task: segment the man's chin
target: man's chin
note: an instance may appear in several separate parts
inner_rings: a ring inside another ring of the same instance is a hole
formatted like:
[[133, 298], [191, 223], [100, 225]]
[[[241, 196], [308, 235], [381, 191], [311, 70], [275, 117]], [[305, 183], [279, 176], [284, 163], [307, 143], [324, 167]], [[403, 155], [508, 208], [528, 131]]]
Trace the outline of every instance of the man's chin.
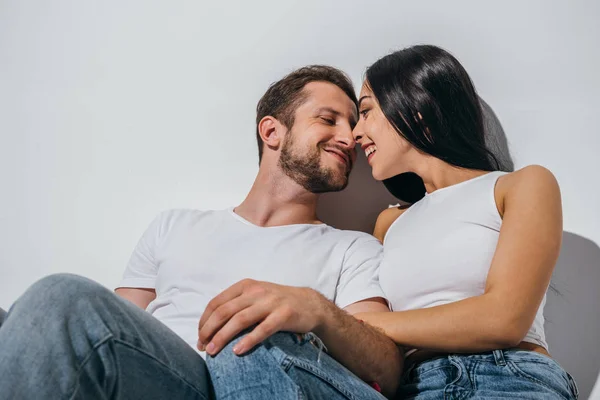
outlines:
[[350, 172], [352, 167], [345, 164], [342, 164], [338, 162], [333, 166], [328, 166], [324, 168], [331, 170], [329, 171], [335, 171], [341, 176], [345, 176], [349, 175]]
[[331, 176], [335, 176], [334, 180], [338, 183], [342, 183], [346, 186], [352, 167], [347, 165], [344, 165], [338, 162], [334, 166], [328, 165], [321, 165], [321, 170], [328, 173]]
[[339, 192], [343, 190], [347, 187], [348, 183], [347, 179], [342, 181], [336, 182], [330, 182], [325, 186], [314, 191], [312, 192], [317, 194], [324, 193]]
[[349, 177], [346, 175], [346, 171], [345, 170], [343, 174], [341, 174], [330, 182], [331, 192], [338, 192], [344, 190], [347, 186], [349, 181]]

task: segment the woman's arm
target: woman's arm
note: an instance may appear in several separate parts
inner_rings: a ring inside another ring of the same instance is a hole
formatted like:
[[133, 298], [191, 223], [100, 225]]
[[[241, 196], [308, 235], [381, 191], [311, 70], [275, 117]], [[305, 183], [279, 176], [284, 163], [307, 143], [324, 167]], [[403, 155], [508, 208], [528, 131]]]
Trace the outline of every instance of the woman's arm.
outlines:
[[498, 243], [487, 279], [485, 294], [441, 306], [403, 312], [358, 314], [358, 318], [384, 330], [396, 343], [403, 346], [452, 352], [475, 352], [515, 346], [521, 342], [530, 328], [548, 286], [559, 253], [562, 235], [562, 211], [559, 187], [552, 173], [540, 166], [531, 166], [500, 178], [496, 188], [496, 198], [503, 220]]

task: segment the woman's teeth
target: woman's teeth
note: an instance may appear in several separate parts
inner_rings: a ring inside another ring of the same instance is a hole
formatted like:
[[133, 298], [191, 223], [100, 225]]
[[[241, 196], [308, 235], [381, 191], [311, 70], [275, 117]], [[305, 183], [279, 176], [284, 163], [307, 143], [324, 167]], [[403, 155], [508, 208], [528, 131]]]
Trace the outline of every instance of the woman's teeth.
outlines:
[[367, 158], [378, 149], [375, 147], [377, 146], [373, 145], [369, 147], [365, 150], [365, 153]]

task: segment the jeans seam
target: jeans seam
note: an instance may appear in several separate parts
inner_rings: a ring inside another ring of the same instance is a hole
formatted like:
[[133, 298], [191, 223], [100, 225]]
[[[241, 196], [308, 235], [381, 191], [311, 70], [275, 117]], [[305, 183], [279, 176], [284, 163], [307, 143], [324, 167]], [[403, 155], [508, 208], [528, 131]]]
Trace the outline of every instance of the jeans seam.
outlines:
[[[415, 375], [420, 377], [427, 374], [432, 371], [435, 371], [441, 369], [448, 368], [452, 368], [455, 366], [451, 365], [441, 365], [439, 366], [438, 366], [422, 370], [413, 369], [408, 376], [408, 380], [410, 381], [414, 380], [412, 379]], [[412, 378], [411, 375], [413, 372], [414, 372], [414, 374]]]
[[298, 400], [307, 400], [307, 398], [304, 394], [302, 390], [298, 387]]
[[477, 370], [480, 365], [480, 363], [476, 362], [474, 362], [472, 366], [473, 367], [469, 369], [469, 375], [471, 383], [472, 390], [475, 392], [477, 391], [477, 380], [476, 378], [477, 374]]
[[444, 391], [444, 399], [448, 399], [448, 395], [452, 395], [453, 397], [451, 398], [454, 398], [453, 392], [454, 386], [458, 386], [457, 383], [462, 379], [463, 373], [460, 363], [458, 361], [454, 360], [450, 357], [449, 356], [449, 361], [458, 371], [457, 376], [455, 379], [445, 386]]
[[79, 378], [82, 372], [85, 365], [91, 358], [98, 348], [109, 341], [113, 336], [112, 334], [108, 334], [108, 335], [98, 341], [84, 358], [80, 364], [77, 370], [76, 374], [75, 381], [71, 396], [69, 396], [69, 399], [74, 399], [77, 391], [79, 388]]
[[130, 348], [144, 355], [157, 363], [164, 368], [168, 370], [188, 386], [202, 398], [208, 400], [208, 399], [203, 393], [199, 391], [189, 382], [183, 377], [160, 360], [144, 350], [132, 344], [116, 338], [111, 333], [104, 338], [98, 341], [92, 348], [92, 349], [84, 359], [77, 372], [76, 383], [72, 395], [68, 398], [73, 399], [79, 386], [79, 377], [85, 365], [96, 351], [101, 346], [107, 343], [112, 339], [112, 341]]
[[208, 400], [206, 396], [201, 392], [196, 389], [190, 382], [163, 362], [144, 350], [132, 344], [122, 340], [114, 338], [113, 341], [121, 344], [137, 351], [143, 354], [149, 358], [153, 360], [163, 367], [168, 370], [188, 386], [195, 392], [200, 395], [203, 399]]
[[579, 390], [577, 385], [573, 377], [569, 373], [565, 371], [568, 377], [569, 384], [569, 388], [571, 392], [575, 399], [578, 399], [579, 397]]
[[300, 360], [294, 359], [295, 360], [290, 360], [294, 366], [302, 369], [310, 373], [329, 384], [331, 386], [349, 399], [356, 400], [356, 399], [351, 393], [347, 391], [342, 387], [337, 385], [335, 381], [329, 378], [326, 374], [322, 374], [319, 370], [315, 368], [311, 365]]
[[512, 372], [517, 375], [534, 383], [542, 386], [546, 388], [554, 393], [558, 395], [562, 398], [568, 400], [568, 398], [554, 388], [548, 385], [544, 382], [536, 378], [531, 376], [519, 368], [513, 361], [508, 361], [507, 365]]

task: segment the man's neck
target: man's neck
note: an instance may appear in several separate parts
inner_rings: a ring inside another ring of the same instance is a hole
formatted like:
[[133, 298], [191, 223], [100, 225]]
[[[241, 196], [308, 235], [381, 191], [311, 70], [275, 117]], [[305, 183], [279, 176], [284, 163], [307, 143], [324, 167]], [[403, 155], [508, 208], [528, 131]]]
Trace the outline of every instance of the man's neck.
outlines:
[[319, 196], [306, 190], [278, 169], [277, 170], [261, 168], [253, 185], [245, 200], [233, 211], [256, 226], [276, 226], [298, 224], [317, 224], [322, 223], [317, 219], [316, 212], [318, 197]]

